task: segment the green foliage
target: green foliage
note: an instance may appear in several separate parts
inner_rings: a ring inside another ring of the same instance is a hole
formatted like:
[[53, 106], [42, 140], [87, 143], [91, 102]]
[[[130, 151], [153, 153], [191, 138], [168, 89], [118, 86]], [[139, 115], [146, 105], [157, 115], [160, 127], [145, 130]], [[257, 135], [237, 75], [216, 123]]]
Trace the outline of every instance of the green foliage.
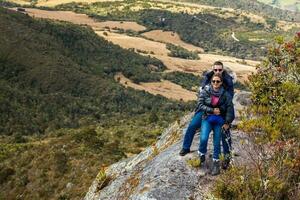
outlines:
[[269, 26], [271, 30], [272, 29], [276, 28], [277, 20], [273, 18], [268, 18], [267, 17], [266, 22]]
[[56, 164], [55, 171], [56, 172], [58, 172], [60, 176], [61, 175], [64, 174], [68, 169], [68, 158], [66, 154], [62, 151], [59, 151], [55, 152], [53, 156]]
[[110, 117], [108, 113], [126, 113], [130, 115], [140, 114], [150, 111], [156, 106], [166, 111], [177, 109], [181, 106], [162, 97], [154, 96], [144, 92], [124, 88], [113, 80], [113, 75], [117, 72], [121, 72], [135, 82], [143, 81], [144, 82], [160, 80], [160, 76], [158, 72], [164, 69], [162, 63], [156, 59], [141, 56], [133, 52], [122, 49], [108, 42], [94, 34], [92, 30], [66, 23], [32, 19], [15, 12], [1, 9], [0, 14], [1, 21], [0, 50], [0, 76], [1, 80], [0, 89], [1, 93], [0, 100], [1, 122], [0, 133], [10, 135], [17, 132], [25, 135], [40, 134], [61, 128], [74, 128], [84, 125], [94, 124], [98, 120], [105, 120]]
[[107, 176], [104, 168], [101, 168], [101, 169], [98, 174], [96, 178], [97, 182], [98, 182], [97, 189], [98, 191], [105, 187], [109, 182], [111, 178], [108, 176]]
[[6, 182], [9, 177], [15, 174], [15, 170], [11, 168], [7, 167], [3, 167], [3, 169], [1, 166], [0, 171], [0, 184], [2, 184]]
[[197, 53], [197, 52], [188, 51], [188, 50], [180, 46], [177, 46], [170, 43], [169, 42], [166, 46], [167, 49], [171, 51], [172, 52], [168, 53], [169, 56], [183, 58], [185, 59], [198, 60], [200, 59]]
[[201, 76], [197, 76], [189, 73], [177, 72], [169, 72], [171, 73], [166, 73], [162, 75], [163, 78], [170, 81], [182, 86], [182, 87], [186, 89], [191, 90], [197, 91], [201, 82], [202, 82], [202, 78]]
[[103, 134], [101, 135], [96, 132], [95, 127], [92, 126], [86, 127], [79, 130], [74, 133], [73, 137], [76, 143], [83, 144], [88, 148], [90, 148], [95, 151], [102, 151], [104, 144], [108, 142], [107, 139], [109, 138], [105, 138]]
[[251, 162], [242, 168], [234, 167], [222, 176], [216, 185], [215, 194], [219, 197], [226, 199], [300, 199], [299, 187], [300, 167], [300, 126], [299, 122], [300, 116], [300, 65], [299, 61], [300, 51], [300, 33], [297, 33], [293, 40], [286, 42], [281, 38], [276, 39], [277, 43], [270, 47], [267, 58], [258, 69], [258, 73], [251, 76], [249, 85], [251, 89], [253, 105], [245, 112], [243, 122], [238, 126], [243, 130], [249, 134], [250, 139], [254, 144], [248, 147]]
[[159, 119], [156, 113], [155, 112], [151, 112], [149, 117], [149, 121], [150, 123], [154, 123], [158, 121]]
[[[135, 82], [161, 80], [160, 73], [165, 67], [159, 60], [142, 56], [114, 45], [97, 36], [91, 29], [74, 25], [67, 23], [33, 19], [25, 15], [1, 8], [0, 9], [0, 155], [0, 165], [1, 187], [0, 198], [16, 199], [18, 194], [22, 194], [24, 199], [70, 199], [82, 198], [102, 165], [106, 166], [130, 155], [141, 152], [145, 147], [152, 144], [167, 126], [179, 116], [194, 106], [193, 102], [187, 103], [172, 101], [160, 96], [155, 96], [143, 91], [138, 91], [121, 86], [113, 78], [116, 72], [121, 72]], [[32, 188], [36, 188], [35, 192], [29, 189], [28, 185]], [[151, 112], [155, 112], [156, 116], [151, 116]]]

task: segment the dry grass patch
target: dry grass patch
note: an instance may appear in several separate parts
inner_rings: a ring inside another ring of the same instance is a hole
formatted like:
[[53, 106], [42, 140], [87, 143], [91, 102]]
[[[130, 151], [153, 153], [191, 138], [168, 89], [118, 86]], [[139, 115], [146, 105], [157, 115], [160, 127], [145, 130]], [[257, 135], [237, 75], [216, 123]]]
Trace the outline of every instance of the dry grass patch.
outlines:
[[298, 22], [292, 22], [282, 21], [278, 21], [277, 24], [277, 26], [281, 29], [285, 31], [287, 31], [293, 28], [300, 28], [300, 23]]
[[123, 1], [121, 0], [38, 0], [37, 2], [37, 6], [53, 7], [58, 5], [63, 4], [74, 2], [93, 3], [96, 2], [107, 2], [112, 1], [110, 2], [119, 1]]
[[141, 34], [144, 36], [148, 38], [152, 39], [156, 41], [167, 43], [171, 43], [175, 45], [178, 45], [190, 51], [195, 51], [204, 52], [202, 48], [187, 43], [181, 40], [180, 36], [178, 34], [171, 31], [154, 30], [152, 31]]
[[130, 87], [139, 90], [143, 90], [152, 94], [156, 95], [158, 94], [170, 99], [179, 100], [185, 101], [185, 102], [198, 99], [197, 98], [196, 93], [185, 89], [180, 86], [169, 81], [163, 80], [161, 82], [143, 83], [137, 84], [133, 83], [130, 79], [126, 78], [123, 74], [119, 73], [120, 74], [115, 75], [115, 80], [119, 82], [121, 84], [126, 87]]
[[144, 52], [153, 53], [156, 55], [160, 55], [167, 56], [167, 55], [170, 51], [166, 48], [166, 44], [148, 40], [143, 38], [136, 37], [132, 37], [122, 34], [114, 33], [110, 32], [106, 34], [105, 36], [103, 31], [95, 31], [99, 36], [103, 37], [107, 40], [119, 45], [123, 48], [129, 49], [130, 48], [141, 50]]
[[10, 2], [15, 3], [21, 5], [30, 5], [31, 4], [30, 1], [22, 0], [7, 0]]
[[[98, 22], [89, 17], [85, 14], [78, 14], [71, 11], [53, 11], [43, 10], [31, 8], [26, 8], [26, 13], [33, 17], [42, 18], [48, 19], [65, 21], [70, 22], [75, 24], [84, 25], [89, 25], [93, 27], [97, 27]], [[16, 8], [13, 8], [13, 10], [16, 10]]]
[[210, 67], [211, 63], [207, 63], [206, 61], [202, 60], [201, 53], [200, 55], [201, 59], [199, 60], [189, 60], [180, 58], [176, 58], [167, 56], [160, 56], [156, 55], [155, 57], [162, 61], [166, 66], [168, 69], [168, 71], [166, 72], [178, 71], [195, 74], [196, 75], [202, 74], [202, 72], [207, 70], [211, 68]]
[[[97, 30], [102, 29], [106, 27], [113, 28], [118, 28], [128, 30], [141, 31], [146, 29], [144, 26], [140, 25], [135, 22], [128, 22], [114, 21], [98, 22], [91, 18], [85, 14], [78, 14], [71, 11], [51, 11], [36, 9], [30, 8], [26, 8], [26, 12], [31, 16], [39, 18], [43, 18], [56, 20], [67, 21], [75, 24], [84, 25], [88, 25]], [[13, 9], [16, 10], [16, 8]]]

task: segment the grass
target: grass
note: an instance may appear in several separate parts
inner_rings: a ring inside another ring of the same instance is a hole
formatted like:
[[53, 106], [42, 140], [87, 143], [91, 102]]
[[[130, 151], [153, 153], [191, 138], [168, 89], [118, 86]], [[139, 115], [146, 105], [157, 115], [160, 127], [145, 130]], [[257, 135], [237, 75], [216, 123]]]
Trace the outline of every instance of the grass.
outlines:
[[200, 159], [198, 158], [192, 158], [187, 160], [186, 159], [187, 164], [192, 167], [195, 168], [201, 167], [200, 166]]

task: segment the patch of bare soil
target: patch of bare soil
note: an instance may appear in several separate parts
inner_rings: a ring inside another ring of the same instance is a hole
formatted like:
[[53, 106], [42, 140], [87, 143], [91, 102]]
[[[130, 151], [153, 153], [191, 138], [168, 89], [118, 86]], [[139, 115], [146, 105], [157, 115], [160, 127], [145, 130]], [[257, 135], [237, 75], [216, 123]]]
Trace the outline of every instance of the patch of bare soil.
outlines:
[[159, 95], [158, 94], [170, 99], [179, 100], [185, 101], [185, 102], [198, 99], [197, 98], [196, 93], [185, 89], [178, 85], [166, 80], [162, 80], [161, 82], [143, 83], [137, 84], [134, 83], [129, 79], [120, 73], [119, 73], [115, 76], [115, 80], [119, 82], [121, 84], [126, 87], [130, 87], [139, 90], [143, 90], [155, 95]]
[[111, 2], [116, 1], [123, 1], [121, 0], [38, 0], [37, 5], [38, 6], [53, 7], [57, 5], [69, 3], [74, 2], [90, 3], [99, 2], [106, 2], [113, 1]]
[[110, 32], [103, 33], [105, 32], [102, 31], [95, 31], [99, 36], [103, 37], [107, 40], [112, 42], [115, 44], [119, 45], [123, 48], [129, 49], [131, 48], [135, 48], [133, 49], [142, 51], [145, 54], [153, 54], [157, 55], [166, 56], [170, 51], [166, 49], [166, 44], [148, 40], [143, 38], [127, 36], [127, 35]]
[[290, 22], [282, 21], [278, 21], [277, 24], [277, 26], [281, 29], [285, 31], [287, 31], [293, 28], [300, 28], [300, 23], [298, 22]]
[[[112, 29], [114, 28], [118, 28], [128, 30], [141, 31], [146, 29], [144, 26], [140, 25], [135, 22], [130, 22], [112, 21], [100, 22], [96, 21], [85, 14], [78, 14], [71, 11], [50, 11], [31, 8], [26, 8], [26, 13], [33, 17], [49, 19], [65, 21], [81, 25], [88, 25], [97, 30], [102, 30], [108, 27]], [[12, 9], [16, 10], [16, 7]]]
[[173, 45], [178, 45], [189, 50], [189, 51], [193, 51], [204, 52], [202, 48], [183, 42], [178, 34], [171, 31], [154, 30], [152, 31], [141, 34], [146, 37], [154, 40], [159, 42], [170, 43], [175, 44]]
[[10, 2], [15, 3], [21, 5], [30, 5], [30, 2], [25, 0], [7, 0]]

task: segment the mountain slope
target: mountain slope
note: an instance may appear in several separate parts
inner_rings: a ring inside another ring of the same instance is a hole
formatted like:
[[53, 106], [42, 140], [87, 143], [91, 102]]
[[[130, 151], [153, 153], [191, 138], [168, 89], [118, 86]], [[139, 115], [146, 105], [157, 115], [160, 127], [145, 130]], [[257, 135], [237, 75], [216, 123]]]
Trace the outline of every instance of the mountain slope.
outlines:
[[266, 16], [272, 17], [278, 19], [292, 21], [300, 21], [300, 14], [284, 10], [274, 7], [265, 4], [261, 2], [262, 0], [255, 1], [241, 0], [217, 0], [213, 1], [207, 0], [183, 0], [181, 1], [187, 2], [191, 2], [199, 4], [209, 5], [228, 8], [239, 9]]
[[28, 16], [0, 7], [0, 149], [0, 199], [81, 199], [90, 185], [100, 166], [105, 166], [142, 151], [144, 147], [153, 143], [164, 128], [181, 113], [191, 108], [191, 104], [177, 101], [171, 101], [161, 96], [154, 96], [148, 93], [124, 88], [114, 80], [114, 75], [118, 72], [125, 74], [135, 82], [156, 80], [160, 78], [159, 72], [164, 69], [164, 65], [158, 60], [145, 57], [123, 49], [106, 41], [98, 36], [91, 29], [62, 22], [33, 19]]

